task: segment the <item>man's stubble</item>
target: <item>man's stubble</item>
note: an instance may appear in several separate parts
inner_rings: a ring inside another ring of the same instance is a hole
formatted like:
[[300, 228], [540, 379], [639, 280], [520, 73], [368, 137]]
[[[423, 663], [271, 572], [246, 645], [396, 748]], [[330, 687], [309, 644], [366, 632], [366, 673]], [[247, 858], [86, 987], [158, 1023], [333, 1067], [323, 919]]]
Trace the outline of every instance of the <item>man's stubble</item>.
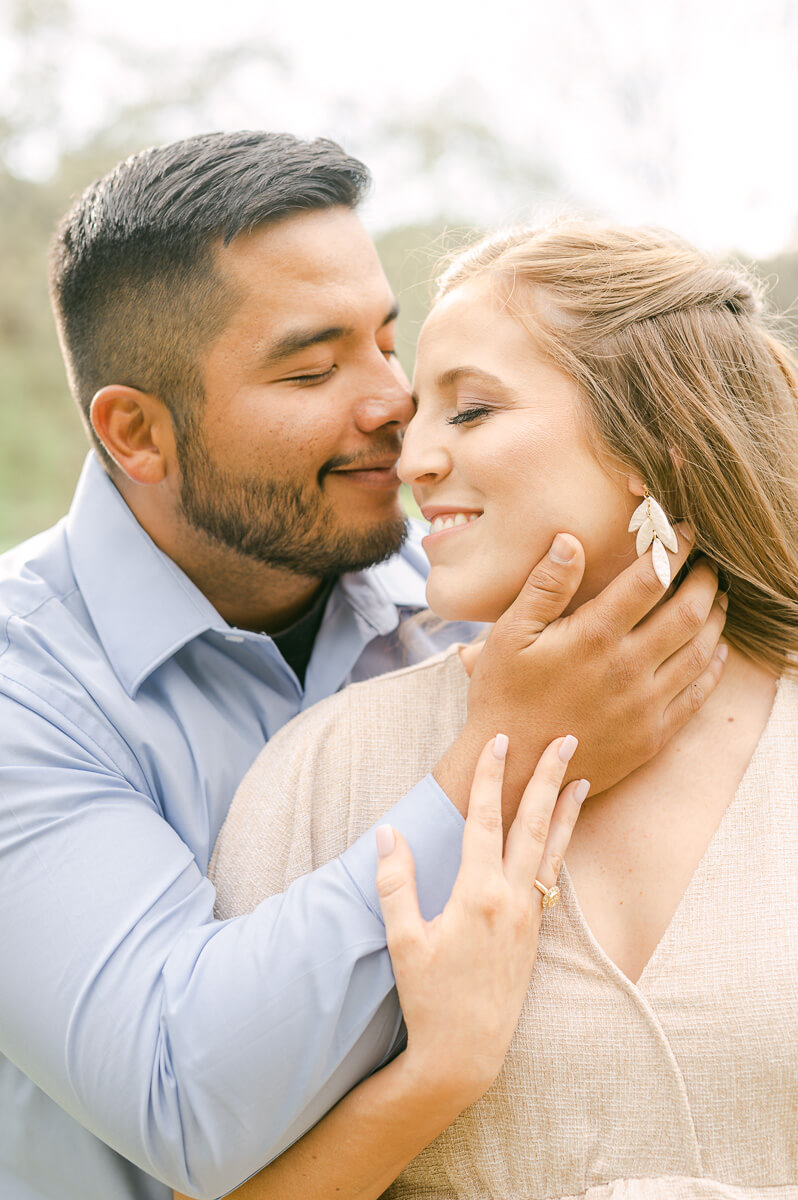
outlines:
[[192, 421], [175, 431], [181, 474], [180, 502], [182, 514], [189, 525], [214, 541], [266, 566], [316, 578], [330, 578], [367, 568], [389, 558], [399, 550], [408, 532], [404, 516], [395, 516], [362, 530], [343, 529], [324, 491], [325, 468], [310, 488], [290, 480], [268, 480], [216, 463], [210, 453], [199, 421]]

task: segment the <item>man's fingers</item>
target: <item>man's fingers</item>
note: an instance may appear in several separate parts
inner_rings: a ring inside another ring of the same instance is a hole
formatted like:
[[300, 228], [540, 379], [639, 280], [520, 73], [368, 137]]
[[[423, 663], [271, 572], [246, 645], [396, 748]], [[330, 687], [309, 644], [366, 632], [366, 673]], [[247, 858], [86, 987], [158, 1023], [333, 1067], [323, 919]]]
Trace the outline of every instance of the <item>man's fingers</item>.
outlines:
[[509, 884], [523, 888], [531, 887], [538, 872], [549, 836], [551, 818], [568, 764], [576, 749], [577, 739], [570, 735], [556, 739], [546, 747], [524, 792], [515, 818], [508, 833], [504, 857], [504, 872]]
[[684, 725], [701, 708], [720, 680], [728, 651], [728, 647], [722, 642], [716, 649], [706, 670], [675, 697], [665, 710], [663, 721], [663, 743], [670, 739], [676, 731]]
[[376, 886], [386, 930], [387, 945], [392, 957], [401, 952], [402, 946], [418, 936], [424, 923], [419, 910], [413, 855], [405, 839], [398, 831], [387, 825], [382, 825], [376, 831], [378, 858]]
[[[665, 589], [654, 571], [652, 552], [649, 550], [612, 580], [598, 596], [581, 607], [580, 616], [588, 631], [592, 626], [616, 640], [626, 634], [639, 623], [664, 596]], [[685, 562], [693, 544], [693, 533], [685, 523], [674, 526], [678, 540], [677, 553], [667, 552], [673, 578]]]
[[501, 871], [503, 844], [502, 788], [508, 743], [507, 735], [497, 734], [482, 750], [476, 768], [472, 784], [463, 838], [461, 867], [457, 882], [475, 892], [477, 879], [490, 874], [498, 876]]
[[517, 624], [530, 641], [539, 635], [549, 624], [560, 616], [577, 591], [583, 575], [585, 563], [584, 552], [580, 542], [571, 534], [559, 533], [555, 538], [545, 558], [538, 563], [528, 577], [518, 597], [500, 620], [500, 625]]
[[660, 666], [699, 635], [710, 617], [714, 604], [719, 600], [717, 571], [709, 560], [702, 557], [691, 566], [685, 578], [671, 596], [641, 622], [632, 634], [639, 655], [648, 657]]
[[712, 606], [701, 631], [662, 663], [655, 672], [654, 679], [664, 702], [670, 701], [704, 673], [708, 669], [725, 627], [727, 598], [720, 597]]

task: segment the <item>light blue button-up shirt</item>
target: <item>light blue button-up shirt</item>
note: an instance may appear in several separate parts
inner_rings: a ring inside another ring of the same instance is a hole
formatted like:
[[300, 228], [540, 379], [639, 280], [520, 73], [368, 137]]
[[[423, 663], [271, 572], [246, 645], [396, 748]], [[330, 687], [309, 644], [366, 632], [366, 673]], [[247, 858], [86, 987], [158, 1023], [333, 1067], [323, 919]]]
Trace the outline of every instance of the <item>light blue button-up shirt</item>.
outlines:
[[[409, 648], [396, 635], [405, 617], [423, 607], [426, 562], [414, 539], [389, 563], [341, 578], [331, 594], [309, 663], [305, 691], [268, 636], [231, 628], [184, 574], [150, 540], [91, 454], [67, 519], [0, 560], [0, 1049], [0, 1198], [13, 1200], [166, 1200], [172, 1186], [208, 1197], [229, 1191], [285, 1147], [390, 1052], [401, 1020], [376, 895], [374, 837], [368, 834], [338, 859], [241, 918], [221, 923], [213, 919], [214, 892], [204, 872], [237, 784], [267, 738], [297, 713], [346, 684], [424, 657], [463, 629], [434, 636], [417, 631]], [[386, 819], [403, 831], [415, 853], [422, 907], [428, 914], [441, 910], [459, 864], [462, 818], [430, 776], [397, 803]]]

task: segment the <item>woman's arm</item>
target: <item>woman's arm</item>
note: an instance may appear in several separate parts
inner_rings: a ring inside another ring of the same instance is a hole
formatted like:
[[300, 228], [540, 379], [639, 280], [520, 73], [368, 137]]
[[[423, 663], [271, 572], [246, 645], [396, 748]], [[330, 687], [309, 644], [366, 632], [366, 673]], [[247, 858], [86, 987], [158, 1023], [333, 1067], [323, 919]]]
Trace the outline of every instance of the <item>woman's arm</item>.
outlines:
[[325, 1200], [376, 1200], [415, 1156], [488, 1089], [501, 1068], [524, 1001], [536, 954], [542, 902], [533, 880], [553, 886], [588, 786], [576, 780], [557, 794], [577, 739], [560, 737], [544, 751], [503, 846], [501, 797], [506, 739], [500, 735], [483, 750], [475, 774], [464, 833], [462, 863], [450, 899], [440, 916], [427, 923], [419, 913], [411, 851], [402, 837], [386, 826], [378, 830], [379, 861], [377, 884], [396, 981], [408, 1031], [407, 1050], [348, 1094], [322, 1121], [272, 1163], [230, 1195], [235, 1200]]

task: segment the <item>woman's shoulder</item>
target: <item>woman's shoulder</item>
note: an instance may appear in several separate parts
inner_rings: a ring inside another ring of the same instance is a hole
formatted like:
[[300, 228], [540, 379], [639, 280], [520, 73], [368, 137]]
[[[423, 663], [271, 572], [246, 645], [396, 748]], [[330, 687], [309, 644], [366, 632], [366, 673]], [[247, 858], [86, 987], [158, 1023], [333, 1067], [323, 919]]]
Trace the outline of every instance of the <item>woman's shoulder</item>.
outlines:
[[292, 790], [296, 782], [292, 775], [314, 773], [323, 765], [325, 780], [336, 774], [341, 766], [350, 767], [352, 739], [358, 740], [360, 762], [372, 750], [377, 758], [388, 743], [399, 741], [407, 748], [409, 729], [415, 734], [428, 725], [459, 728], [464, 720], [468, 680], [455, 644], [440, 654], [407, 667], [353, 684], [321, 701], [286, 724], [268, 741], [253, 764], [239, 789], [246, 790], [253, 782], [261, 788], [265, 776], [280, 779]]
[[787, 726], [794, 725], [798, 722], [798, 665], [793, 672], [785, 672], [779, 679], [777, 695], [778, 699], [778, 707], [774, 713], [775, 718]]
[[268, 741], [240, 784], [216, 843], [208, 874], [217, 885], [217, 913], [226, 916], [252, 909], [263, 896], [284, 889], [292, 880], [340, 853], [432, 769], [465, 722], [468, 679], [455, 646], [430, 659], [350, 686], [294, 718]]
[[368, 728], [381, 737], [397, 730], [399, 721], [410, 716], [415, 724], [431, 715], [436, 722], [464, 719], [468, 679], [460, 658], [457, 645], [452, 645], [443, 652], [414, 664], [352, 684], [319, 702], [287, 723], [270, 739], [260, 757], [278, 752], [283, 758], [294, 753], [321, 752], [330, 746], [329, 735], [345, 729], [360, 734]]
[[404, 668], [351, 685], [330, 701], [344, 700], [349, 707], [350, 720], [358, 726], [365, 724], [371, 726], [381, 717], [392, 724], [404, 715], [412, 715], [416, 724], [423, 718], [435, 722], [442, 718], [447, 724], [453, 718], [459, 721], [465, 717], [465, 705], [468, 687], [468, 678], [459, 653], [459, 646], [454, 644], [441, 653]]
[[793, 784], [789, 794], [793, 800], [798, 789], [798, 673], [784, 673], [779, 680], [769, 721], [751, 765], [768, 777], [774, 772], [781, 777], [782, 785]]

